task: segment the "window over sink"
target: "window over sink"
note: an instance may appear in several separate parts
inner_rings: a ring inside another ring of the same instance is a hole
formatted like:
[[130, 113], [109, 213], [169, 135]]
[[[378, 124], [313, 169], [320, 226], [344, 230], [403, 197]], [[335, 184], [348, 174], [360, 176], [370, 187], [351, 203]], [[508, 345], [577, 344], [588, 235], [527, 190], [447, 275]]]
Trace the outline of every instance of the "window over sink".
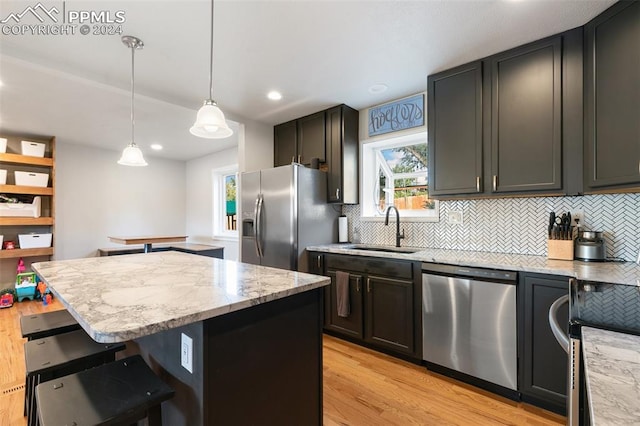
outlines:
[[389, 206], [394, 205], [399, 211], [402, 218], [417, 221], [439, 221], [439, 210], [438, 201], [429, 198], [429, 189], [427, 169], [428, 162], [427, 137], [426, 132], [419, 132], [414, 134], [380, 140], [363, 144], [362, 151], [362, 215], [363, 219], [379, 220], [383, 218], [386, 210]]

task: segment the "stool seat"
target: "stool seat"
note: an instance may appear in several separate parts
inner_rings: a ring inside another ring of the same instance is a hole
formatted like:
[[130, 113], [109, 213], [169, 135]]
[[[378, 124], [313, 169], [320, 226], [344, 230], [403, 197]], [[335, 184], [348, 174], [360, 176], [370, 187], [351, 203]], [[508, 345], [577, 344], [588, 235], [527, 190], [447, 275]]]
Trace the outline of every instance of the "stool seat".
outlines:
[[39, 409], [39, 418], [41, 426], [76, 425], [102, 425], [129, 424], [148, 416], [149, 425], [161, 423], [160, 404], [174, 396], [175, 391], [154, 374], [139, 354], [130, 357], [37, 385], [36, 393]]
[[126, 348], [125, 343], [115, 343], [107, 344], [95, 342], [84, 330], [76, 330], [71, 332], [29, 341], [24, 344], [26, 377], [25, 398], [25, 413], [27, 417], [27, 424], [31, 426], [37, 424], [37, 406], [34, 395], [35, 387], [40, 383], [97, 366], [115, 360], [115, 353]]
[[79, 329], [81, 328], [77, 321], [71, 315], [68, 310], [61, 310], [31, 315], [25, 315], [20, 318], [20, 325], [23, 338], [31, 340], [42, 338]]

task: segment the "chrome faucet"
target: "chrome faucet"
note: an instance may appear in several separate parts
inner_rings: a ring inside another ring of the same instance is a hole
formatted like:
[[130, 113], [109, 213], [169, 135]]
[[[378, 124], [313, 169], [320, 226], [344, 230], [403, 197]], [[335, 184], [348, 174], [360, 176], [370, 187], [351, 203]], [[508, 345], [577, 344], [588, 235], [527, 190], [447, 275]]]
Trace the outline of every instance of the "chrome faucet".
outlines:
[[400, 218], [398, 209], [394, 206], [392, 205], [387, 208], [385, 218], [385, 225], [386, 227], [389, 223], [389, 214], [391, 210], [391, 209], [395, 210], [396, 216], [396, 247], [400, 247], [400, 240], [405, 238], [404, 232], [404, 228], [401, 235], [400, 230]]

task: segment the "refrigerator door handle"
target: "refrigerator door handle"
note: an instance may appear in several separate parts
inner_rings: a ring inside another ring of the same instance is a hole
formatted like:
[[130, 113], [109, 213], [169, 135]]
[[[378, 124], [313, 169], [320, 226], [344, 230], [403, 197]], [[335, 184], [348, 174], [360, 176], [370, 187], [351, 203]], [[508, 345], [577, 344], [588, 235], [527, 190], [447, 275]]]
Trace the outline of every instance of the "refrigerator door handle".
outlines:
[[262, 200], [261, 193], [256, 198], [255, 206], [254, 210], [255, 224], [255, 243], [256, 251], [258, 258], [262, 257], [260, 242], [261, 234], [260, 220]]

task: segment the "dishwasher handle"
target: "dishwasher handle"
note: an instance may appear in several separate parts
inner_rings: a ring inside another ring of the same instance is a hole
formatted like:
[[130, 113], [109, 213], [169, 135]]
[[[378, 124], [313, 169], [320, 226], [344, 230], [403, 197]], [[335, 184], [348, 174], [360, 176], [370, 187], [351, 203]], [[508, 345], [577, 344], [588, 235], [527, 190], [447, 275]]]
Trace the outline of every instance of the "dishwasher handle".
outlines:
[[557, 313], [561, 306], [569, 302], [569, 295], [564, 295], [554, 301], [551, 306], [549, 310], [548, 318], [550, 327], [553, 334], [557, 341], [565, 352], [570, 353], [570, 343], [568, 335], [564, 333], [562, 328], [558, 321], [557, 317]]

